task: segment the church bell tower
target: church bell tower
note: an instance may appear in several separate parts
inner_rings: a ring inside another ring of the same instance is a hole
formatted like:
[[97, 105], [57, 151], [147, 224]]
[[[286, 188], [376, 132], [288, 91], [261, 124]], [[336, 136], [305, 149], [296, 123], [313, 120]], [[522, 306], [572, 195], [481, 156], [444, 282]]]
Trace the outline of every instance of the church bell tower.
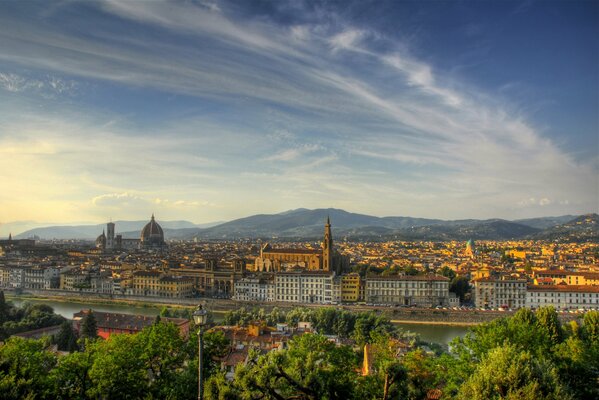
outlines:
[[323, 244], [323, 270], [328, 271], [332, 271], [333, 255], [333, 241], [331, 231], [330, 217], [327, 217], [327, 221], [325, 225], [325, 228]]

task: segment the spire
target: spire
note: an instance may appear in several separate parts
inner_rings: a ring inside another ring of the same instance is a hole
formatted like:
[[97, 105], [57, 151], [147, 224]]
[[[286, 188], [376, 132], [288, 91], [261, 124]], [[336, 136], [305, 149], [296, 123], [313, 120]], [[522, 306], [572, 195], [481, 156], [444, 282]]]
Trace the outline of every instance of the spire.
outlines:
[[326, 224], [329, 225], [330, 225], [330, 217], [331, 216], [327, 215], [327, 220]]
[[12, 233], [9, 233], [9, 235], [8, 240], [11, 241], [12, 241]]

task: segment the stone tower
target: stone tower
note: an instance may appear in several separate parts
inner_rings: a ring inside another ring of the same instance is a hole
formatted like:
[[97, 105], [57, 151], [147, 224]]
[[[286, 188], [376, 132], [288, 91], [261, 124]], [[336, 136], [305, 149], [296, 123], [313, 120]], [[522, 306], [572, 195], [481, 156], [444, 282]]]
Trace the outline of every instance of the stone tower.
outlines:
[[333, 241], [331, 231], [330, 217], [327, 217], [327, 221], [325, 225], [325, 230], [323, 243], [322, 248], [323, 246], [323, 270], [327, 271], [331, 271], [333, 266], [332, 267], [333, 261]]
[[109, 222], [108, 224], [107, 222], [107, 227], [106, 234], [107, 232], [106, 239], [106, 248], [109, 249], [113, 249], [115, 246], [115, 224], [111, 222]]

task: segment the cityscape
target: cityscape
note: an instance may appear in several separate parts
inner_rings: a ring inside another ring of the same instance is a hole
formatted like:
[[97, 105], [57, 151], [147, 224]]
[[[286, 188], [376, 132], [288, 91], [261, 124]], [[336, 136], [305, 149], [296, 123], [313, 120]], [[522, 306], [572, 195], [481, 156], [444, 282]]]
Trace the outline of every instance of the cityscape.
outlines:
[[477, 2], [256, 0], [0, 2], [0, 217], [0, 399], [413, 400], [567, 400], [599, 398], [599, 5], [586, 0]]

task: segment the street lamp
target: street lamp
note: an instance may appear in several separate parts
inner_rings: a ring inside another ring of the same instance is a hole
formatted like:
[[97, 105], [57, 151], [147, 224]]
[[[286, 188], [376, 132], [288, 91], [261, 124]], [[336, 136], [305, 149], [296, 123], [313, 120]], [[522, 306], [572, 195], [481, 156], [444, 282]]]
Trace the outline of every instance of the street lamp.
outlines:
[[199, 343], [199, 353], [198, 376], [199, 380], [198, 385], [198, 400], [203, 400], [203, 373], [202, 369], [203, 359], [203, 329], [207, 322], [207, 311], [201, 306], [203, 305], [199, 305], [193, 314], [193, 319], [195, 324], [199, 326], [198, 337]]

